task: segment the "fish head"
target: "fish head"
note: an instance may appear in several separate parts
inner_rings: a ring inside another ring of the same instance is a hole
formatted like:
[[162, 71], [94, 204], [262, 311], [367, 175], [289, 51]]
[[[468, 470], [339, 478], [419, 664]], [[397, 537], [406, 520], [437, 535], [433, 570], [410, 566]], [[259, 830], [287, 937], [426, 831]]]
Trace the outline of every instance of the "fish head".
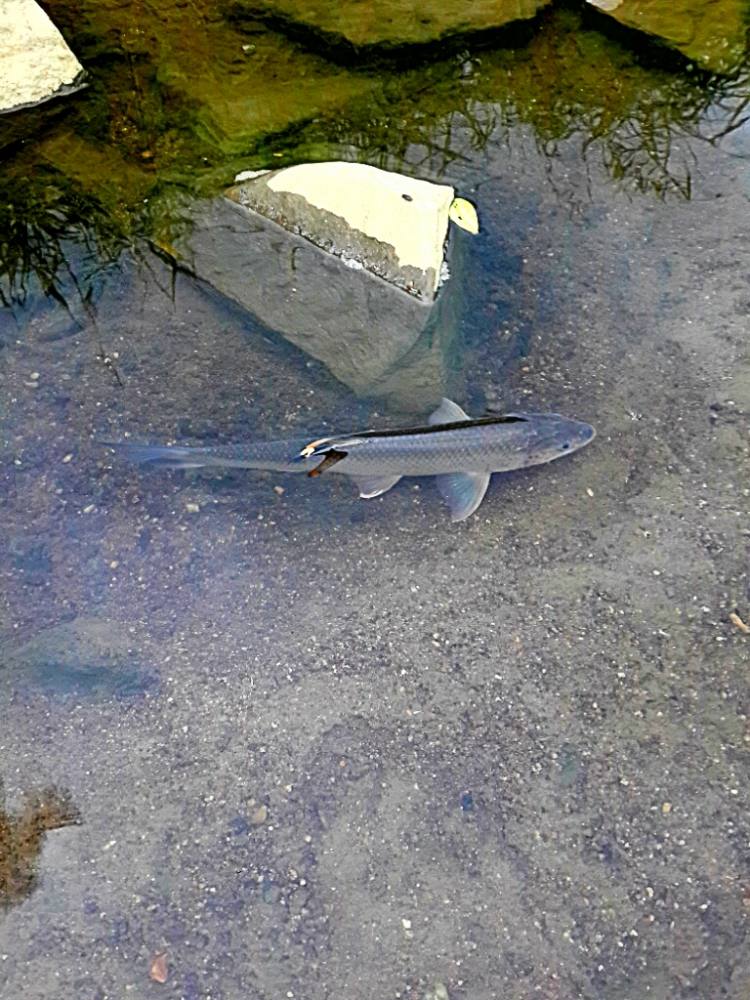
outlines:
[[595, 436], [595, 429], [587, 423], [552, 413], [519, 413], [511, 415], [524, 420], [524, 449], [527, 465], [543, 464], [572, 453], [586, 446]]

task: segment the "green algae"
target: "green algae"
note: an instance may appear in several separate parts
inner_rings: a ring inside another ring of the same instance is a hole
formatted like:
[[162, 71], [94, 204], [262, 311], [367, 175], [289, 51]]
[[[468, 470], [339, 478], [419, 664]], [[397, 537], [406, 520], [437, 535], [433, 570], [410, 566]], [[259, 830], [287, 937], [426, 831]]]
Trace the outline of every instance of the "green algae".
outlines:
[[92, 86], [96, 88], [100, 114], [87, 123], [102, 139], [107, 131], [109, 140], [127, 158], [153, 171], [190, 163], [195, 170], [208, 163], [250, 150], [259, 135], [281, 131], [321, 113], [328, 113], [373, 89], [377, 80], [345, 71], [312, 52], [306, 52], [251, 20], [239, 24], [223, 19], [209, 0], [195, 0], [190, 5], [169, 0], [153, 0], [148, 5], [91, 0], [80, 0], [60, 7], [59, 23], [87, 66], [95, 64]]
[[375, 46], [399, 46], [433, 42], [455, 33], [466, 33], [491, 29], [534, 17], [551, 0], [454, 0], [450, 3], [425, 3], [418, 0], [377, 0], [364, 4], [355, 0], [341, 2], [337, 0], [241, 0], [238, 6], [264, 17], [319, 33], [332, 42], [339, 40], [360, 48]]
[[749, 5], [746, 0], [668, 0], [588, 0], [592, 5], [604, 11], [623, 25], [646, 33], [677, 49], [704, 69], [720, 73], [731, 71], [743, 59], [747, 45]]

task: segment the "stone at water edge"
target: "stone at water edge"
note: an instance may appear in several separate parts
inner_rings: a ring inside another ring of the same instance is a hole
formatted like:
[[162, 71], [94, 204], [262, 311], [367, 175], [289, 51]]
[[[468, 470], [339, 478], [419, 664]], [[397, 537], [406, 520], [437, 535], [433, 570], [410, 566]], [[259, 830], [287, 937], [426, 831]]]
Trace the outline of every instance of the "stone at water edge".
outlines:
[[696, 62], [701, 68], [721, 73], [733, 70], [744, 57], [746, 49], [747, 25], [747, 0], [647, 0], [586, 0], [589, 4], [628, 27], [655, 36]]
[[370, 0], [366, 3], [356, 0], [274, 0], [237, 0], [238, 9], [245, 9], [255, 17], [272, 18], [275, 22], [306, 30], [315, 38], [316, 32], [322, 33], [329, 42], [364, 48], [371, 46], [399, 46], [429, 43], [455, 35], [501, 28], [511, 23], [531, 19], [552, 0], [409, 0]]
[[[332, 374], [358, 394], [387, 398], [394, 407], [408, 413], [426, 410], [448, 391], [447, 379], [452, 378], [463, 290], [460, 278], [463, 237], [447, 241], [449, 211], [454, 189], [356, 164], [341, 164], [346, 171], [320, 171], [321, 165], [311, 164], [311, 174], [301, 168], [243, 173], [228, 196], [193, 205], [188, 230], [172, 242], [181, 259], [194, 273], [328, 368]], [[446, 272], [445, 245], [449, 245], [451, 278], [437, 292], [441, 275]], [[340, 179], [346, 173], [350, 189]], [[307, 187], [306, 175], [316, 181]], [[352, 178], [367, 179], [359, 186]]]
[[35, 0], [0, 0], [0, 114], [34, 105], [64, 93], [68, 93], [82, 86], [83, 69], [58, 30]]
[[238, 175], [238, 183], [227, 191], [227, 196], [241, 205], [275, 222], [345, 261], [350, 266], [359, 265], [425, 302], [432, 303], [439, 287], [451, 205], [454, 200], [454, 188], [387, 171], [362, 163], [338, 162], [306, 163], [273, 171], [257, 171]]

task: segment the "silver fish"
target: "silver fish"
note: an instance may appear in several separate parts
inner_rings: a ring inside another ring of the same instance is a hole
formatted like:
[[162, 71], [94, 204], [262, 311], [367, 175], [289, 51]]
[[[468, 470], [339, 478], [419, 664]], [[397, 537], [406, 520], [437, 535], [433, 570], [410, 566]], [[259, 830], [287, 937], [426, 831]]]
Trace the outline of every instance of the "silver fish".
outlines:
[[193, 448], [103, 442], [134, 461], [166, 467], [189, 468], [217, 466], [307, 473], [312, 478], [328, 472], [347, 475], [354, 480], [363, 499], [379, 496], [394, 486], [404, 476], [435, 476], [439, 490], [449, 506], [453, 522], [463, 520], [477, 509], [487, 490], [491, 474], [546, 463], [584, 447], [596, 434], [590, 425], [555, 414], [516, 413], [472, 419], [455, 403], [444, 398], [425, 426], [383, 431], [366, 431], [315, 439], [303, 439]]

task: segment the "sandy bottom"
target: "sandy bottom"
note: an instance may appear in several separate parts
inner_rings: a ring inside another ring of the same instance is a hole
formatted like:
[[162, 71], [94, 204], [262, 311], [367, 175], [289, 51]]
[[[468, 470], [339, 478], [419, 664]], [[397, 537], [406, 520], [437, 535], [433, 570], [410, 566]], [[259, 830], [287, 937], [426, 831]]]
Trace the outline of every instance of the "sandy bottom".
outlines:
[[466, 524], [453, 526], [431, 482], [405, 481], [382, 498], [363, 503], [345, 481], [275, 475], [158, 473], [116, 465], [92, 442], [95, 436], [203, 442], [282, 436], [389, 417], [381, 408], [356, 400], [324, 370], [184, 276], [174, 289], [158, 261], [125, 261], [99, 299], [96, 328], [41, 311], [16, 331], [4, 323], [0, 353], [0, 767], [8, 812], [20, 813], [25, 795], [55, 784], [69, 793], [83, 823], [46, 834], [35, 889], [0, 915], [0, 995], [10, 998], [239, 998], [525, 1000], [746, 997], [750, 995], [747, 765], [750, 638], [729, 614], [750, 622], [750, 355], [750, 191], [736, 135], [732, 149], [697, 148], [691, 202], [625, 195], [571, 156], [566, 186], [550, 185], [545, 160], [521, 137], [511, 153], [501, 145], [449, 177], [477, 202], [484, 232], [471, 245], [476, 274], [491, 274], [493, 259], [516, 262], [507, 288], [475, 281], [465, 313], [461, 401], [474, 413], [499, 404], [558, 410], [596, 425], [594, 444], [556, 465], [495, 478], [483, 506]]

